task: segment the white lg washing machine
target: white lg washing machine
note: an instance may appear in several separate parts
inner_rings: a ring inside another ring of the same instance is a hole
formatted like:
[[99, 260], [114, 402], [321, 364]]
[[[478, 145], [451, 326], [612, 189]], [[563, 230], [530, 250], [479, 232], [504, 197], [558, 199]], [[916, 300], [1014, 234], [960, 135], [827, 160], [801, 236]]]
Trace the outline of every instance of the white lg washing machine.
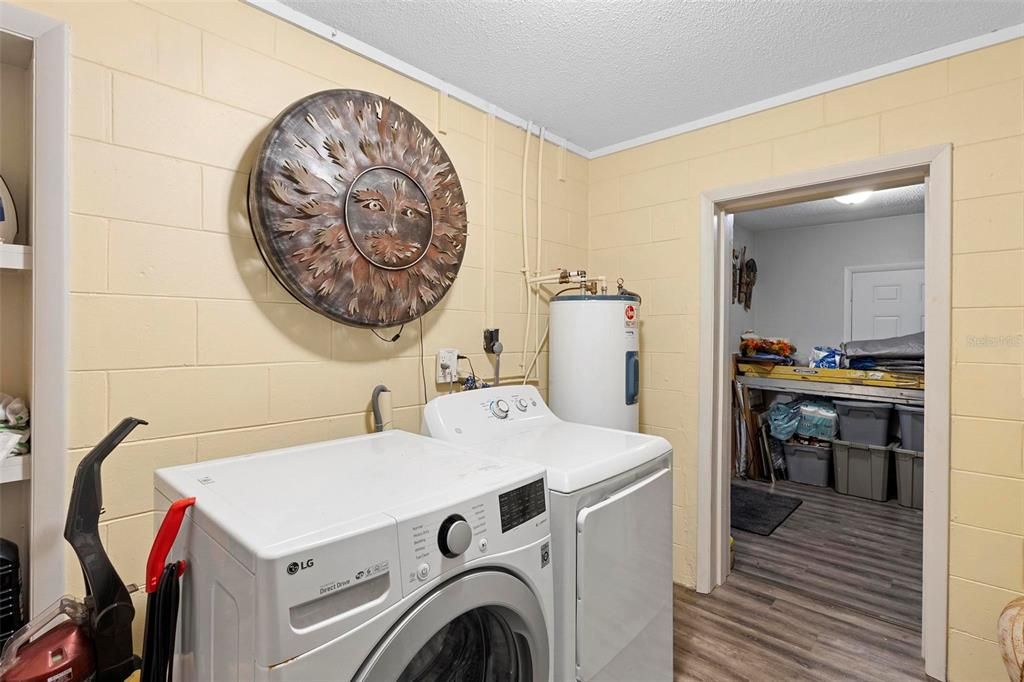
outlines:
[[426, 405], [423, 422], [429, 435], [511, 461], [527, 461], [543, 465], [547, 470], [551, 504], [552, 547], [555, 566], [555, 681], [578, 680], [585, 682], [659, 682], [672, 680], [672, 613], [671, 446], [664, 438], [561, 421], [550, 411], [535, 388], [527, 385], [476, 390], [438, 397]]
[[545, 477], [543, 467], [481, 456], [423, 436], [394, 431], [164, 469], [156, 472], [156, 501], [162, 509], [178, 498], [196, 496], [170, 557], [189, 562], [183, 581], [175, 678], [184, 680], [347, 681], [445, 680], [541, 682], [552, 679], [553, 584]]

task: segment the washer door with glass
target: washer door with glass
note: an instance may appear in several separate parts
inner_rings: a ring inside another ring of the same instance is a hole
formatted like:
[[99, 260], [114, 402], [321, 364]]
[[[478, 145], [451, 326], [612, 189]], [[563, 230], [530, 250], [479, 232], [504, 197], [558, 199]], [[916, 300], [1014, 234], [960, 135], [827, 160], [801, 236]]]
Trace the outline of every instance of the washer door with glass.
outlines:
[[547, 628], [537, 595], [522, 581], [506, 572], [485, 570], [459, 576], [435, 590], [413, 607], [390, 631], [367, 660], [355, 678], [355, 682], [428, 682], [544, 682], [548, 678], [549, 658]]

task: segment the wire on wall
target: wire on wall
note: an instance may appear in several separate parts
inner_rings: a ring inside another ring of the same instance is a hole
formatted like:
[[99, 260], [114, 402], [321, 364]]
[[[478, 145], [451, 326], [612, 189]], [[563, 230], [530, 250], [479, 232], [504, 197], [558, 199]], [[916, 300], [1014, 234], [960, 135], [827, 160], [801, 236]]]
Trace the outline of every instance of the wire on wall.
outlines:
[[471, 359], [469, 356], [460, 354], [457, 357], [458, 360], [466, 359], [470, 367], [470, 371], [472, 376], [476, 379], [481, 378], [477, 374], [474, 367]]
[[423, 394], [423, 404], [425, 405], [428, 399], [425, 363], [425, 358], [423, 336], [424, 335], [423, 324], [423, 315], [419, 319], [419, 336], [420, 364]]
[[378, 333], [376, 329], [371, 328], [371, 332], [379, 339], [384, 342], [389, 343], [395, 343], [400, 339], [401, 335], [404, 330], [404, 323], [398, 331], [390, 339], [382, 336]]

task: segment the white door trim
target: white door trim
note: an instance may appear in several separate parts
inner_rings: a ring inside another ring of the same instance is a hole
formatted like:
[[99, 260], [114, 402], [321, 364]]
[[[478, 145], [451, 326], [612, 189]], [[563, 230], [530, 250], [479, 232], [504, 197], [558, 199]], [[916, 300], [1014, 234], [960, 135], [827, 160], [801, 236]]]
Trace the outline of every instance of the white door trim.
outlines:
[[0, 28], [33, 40], [33, 127], [31, 207], [32, 263], [32, 433], [29, 540], [29, 613], [34, 617], [65, 593], [65, 544], [63, 533], [65, 520], [67, 444], [69, 251], [68, 134], [69, 37], [67, 24], [27, 9], [0, 1]]
[[844, 271], [844, 322], [843, 341], [850, 341], [852, 333], [852, 278], [855, 273], [876, 272], [883, 272], [899, 270], [920, 269], [925, 267], [925, 263], [920, 262], [868, 265], [845, 266]]
[[730, 458], [724, 449], [731, 424], [730, 380], [723, 331], [728, 328], [730, 271], [722, 257], [730, 248], [731, 239], [719, 216], [734, 203], [749, 208], [780, 201], [780, 196], [822, 196], [835, 190], [890, 186], [896, 174], [905, 179], [904, 185], [926, 176], [926, 289], [926, 351], [929, 369], [925, 392], [925, 437], [931, 465], [926, 468], [923, 544], [923, 601], [922, 646], [927, 675], [940, 680], [946, 680], [949, 517], [950, 342], [951, 296], [952, 156], [951, 145], [937, 145], [702, 193], [700, 201], [700, 294], [698, 455], [697, 590], [706, 593], [724, 582], [728, 572]]

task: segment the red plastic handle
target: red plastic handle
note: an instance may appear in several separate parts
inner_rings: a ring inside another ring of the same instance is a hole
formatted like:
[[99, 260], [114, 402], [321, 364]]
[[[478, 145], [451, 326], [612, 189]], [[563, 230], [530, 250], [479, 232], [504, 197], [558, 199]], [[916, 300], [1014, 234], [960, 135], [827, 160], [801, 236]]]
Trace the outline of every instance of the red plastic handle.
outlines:
[[[166, 563], [167, 556], [176, 539], [186, 511], [190, 507], [195, 504], [196, 498], [192, 497], [177, 500], [172, 503], [163, 520], [154, 540], [147, 562], [146, 583], [146, 592], [151, 593], [155, 592]], [[183, 574], [185, 567], [185, 561], [178, 561], [178, 577]]]

